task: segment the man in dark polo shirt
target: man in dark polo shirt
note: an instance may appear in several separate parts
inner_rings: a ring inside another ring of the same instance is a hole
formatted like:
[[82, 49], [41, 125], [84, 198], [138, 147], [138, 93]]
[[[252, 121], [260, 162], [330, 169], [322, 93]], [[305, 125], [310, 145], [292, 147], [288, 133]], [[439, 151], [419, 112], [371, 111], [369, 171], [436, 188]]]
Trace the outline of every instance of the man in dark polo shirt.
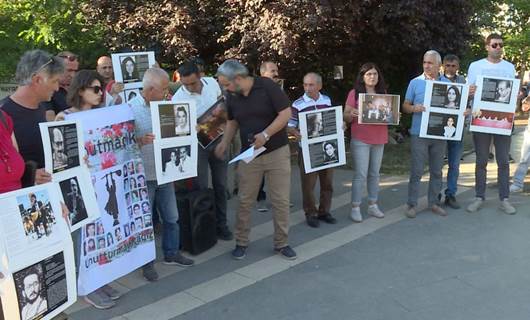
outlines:
[[2, 109], [11, 116], [14, 126], [14, 132], [18, 145], [20, 153], [25, 161], [31, 160], [36, 162], [39, 168], [36, 172], [35, 181], [37, 184], [51, 181], [51, 175], [44, 170], [44, 154], [39, 125], [40, 122], [46, 122], [46, 110], [42, 103], [50, 100], [52, 96], [59, 88], [59, 81], [64, 71], [64, 66], [63, 59], [55, 57], [44, 51], [40, 50], [33, 50], [25, 53], [21, 58], [17, 66], [16, 75], [16, 79], [19, 86], [15, 92], [10, 96], [2, 101]]
[[224, 156], [225, 152], [238, 128], [240, 132], [242, 150], [247, 150], [252, 144], [257, 150], [265, 145], [266, 151], [249, 163], [239, 162], [239, 209], [237, 213], [235, 229], [236, 247], [232, 253], [233, 258], [240, 260], [245, 257], [249, 241], [251, 210], [256, 201], [257, 194], [264, 175], [269, 188], [269, 192], [273, 210], [274, 230], [274, 250], [283, 257], [292, 260], [297, 258], [296, 253], [288, 244], [290, 180], [291, 169], [290, 164], [290, 155], [286, 127], [291, 114], [290, 102], [288, 98], [278, 85], [268, 78], [249, 76], [248, 69], [236, 60], [231, 59], [226, 61], [219, 67], [217, 72], [219, 84], [228, 92], [226, 103], [228, 111], [228, 119], [226, 129], [222, 140], [215, 149], [216, 155], [220, 158]]

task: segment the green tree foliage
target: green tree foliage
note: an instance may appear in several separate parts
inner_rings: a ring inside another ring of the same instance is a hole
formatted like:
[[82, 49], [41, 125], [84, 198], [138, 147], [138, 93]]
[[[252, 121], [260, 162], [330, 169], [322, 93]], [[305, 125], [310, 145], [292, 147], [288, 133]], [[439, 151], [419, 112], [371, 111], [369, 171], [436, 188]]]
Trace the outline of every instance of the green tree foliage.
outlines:
[[18, 60], [23, 52], [30, 49], [38, 48], [46, 50], [54, 54], [62, 50], [69, 50], [82, 56], [86, 65], [93, 65], [98, 55], [104, 53], [105, 49], [101, 45], [102, 28], [97, 24], [87, 25], [83, 14], [79, 9], [80, 1], [72, 0], [1, 0], [0, 5], [0, 49], [3, 54], [0, 64], [0, 79], [8, 80], [12, 78]]

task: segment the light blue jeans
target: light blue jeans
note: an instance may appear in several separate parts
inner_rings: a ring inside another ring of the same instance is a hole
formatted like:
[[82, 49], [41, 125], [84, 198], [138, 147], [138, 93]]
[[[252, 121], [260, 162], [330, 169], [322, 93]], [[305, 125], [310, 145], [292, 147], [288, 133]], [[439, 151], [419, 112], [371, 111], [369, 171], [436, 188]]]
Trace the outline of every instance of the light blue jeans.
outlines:
[[157, 209], [160, 214], [163, 223], [162, 234], [162, 248], [165, 257], [170, 257], [175, 255], [179, 250], [180, 244], [178, 219], [179, 218], [174, 187], [173, 183], [169, 183], [158, 186], [156, 181], [148, 181], [147, 183], [149, 199], [151, 205], [152, 215], [154, 215]]
[[367, 184], [368, 197], [368, 201], [375, 203], [378, 199], [380, 171], [384, 150], [384, 144], [367, 144], [361, 141], [352, 138], [350, 144], [350, 150], [353, 160], [353, 167], [354, 173], [352, 183], [352, 192], [351, 196], [352, 200], [352, 205], [359, 206], [361, 202], [365, 184]]
[[517, 186], [522, 188], [524, 184], [524, 180], [527, 173], [530, 162], [530, 123], [526, 129], [524, 133], [524, 138], [523, 143], [521, 147], [521, 153], [520, 160], [513, 177], [513, 184]]

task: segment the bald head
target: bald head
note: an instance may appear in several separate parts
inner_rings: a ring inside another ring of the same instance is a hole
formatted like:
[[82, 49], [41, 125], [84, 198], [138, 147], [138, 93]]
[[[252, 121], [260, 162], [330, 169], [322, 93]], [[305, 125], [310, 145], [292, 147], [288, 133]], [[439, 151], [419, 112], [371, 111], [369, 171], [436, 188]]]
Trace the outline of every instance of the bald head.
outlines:
[[113, 79], [114, 77], [111, 58], [107, 56], [102, 56], [98, 58], [97, 62], [96, 71], [103, 77], [105, 82], [107, 83]]

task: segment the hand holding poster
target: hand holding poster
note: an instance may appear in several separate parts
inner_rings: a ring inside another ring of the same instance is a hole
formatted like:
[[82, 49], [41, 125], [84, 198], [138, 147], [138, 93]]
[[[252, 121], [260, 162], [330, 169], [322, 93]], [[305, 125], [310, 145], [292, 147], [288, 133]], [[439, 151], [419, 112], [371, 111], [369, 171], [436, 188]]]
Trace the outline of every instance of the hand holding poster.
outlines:
[[305, 170], [308, 173], [339, 166], [344, 165], [346, 161], [344, 135], [342, 128], [342, 106], [338, 106], [299, 113], [301, 138], [301, 145]]
[[198, 153], [197, 144], [197, 131], [195, 130], [196, 120], [196, 109], [195, 102], [190, 100], [173, 102], [169, 101], [159, 101], [151, 102], [150, 106], [155, 137], [154, 143], [156, 177], [159, 185], [183, 179], [197, 176], [197, 157]]
[[42, 138], [45, 157], [45, 167], [48, 172], [52, 172], [52, 180], [59, 184], [62, 195], [62, 201], [68, 209], [69, 213], [69, 222], [72, 231], [99, 217], [99, 210], [95, 196], [95, 192], [90, 180], [90, 175], [88, 169], [83, 161], [84, 155], [83, 144], [84, 146], [81, 124], [77, 121], [58, 121], [54, 122], [39, 123]]
[[359, 96], [359, 113], [358, 122], [362, 124], [398, 125], [400, 118], [400, 95], [372, 94], [361, 93]]
[[475, 132], [479, 132], [504, 135], [511, 135], [516, 107], [517, 95], [520, 83], [520, 79], [486, 76], [477, 76], [477, 88], [475, 92], [470, 130]]
[[420, 137], [435, 139], [461, 141], [463, 132], [465, 119], [464, 115], [467, 105], [467, 101], [469, 86], [464, 84], [438, 81], [426, 81], [426, 85], [424, 103], [426, 109], [422, 114], [422, 118], [420, 130]]

